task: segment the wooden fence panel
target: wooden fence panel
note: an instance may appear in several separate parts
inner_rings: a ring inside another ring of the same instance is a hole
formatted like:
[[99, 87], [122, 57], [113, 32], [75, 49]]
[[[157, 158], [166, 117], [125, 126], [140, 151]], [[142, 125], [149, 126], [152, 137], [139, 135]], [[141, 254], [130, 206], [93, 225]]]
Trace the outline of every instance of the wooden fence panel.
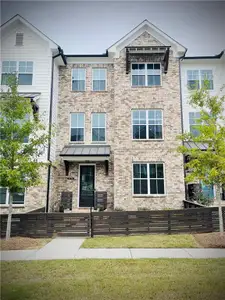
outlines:
[[[116, 212], [92, 212], [92, 225], [93, 235], [121, 235], [140, 234], [163, 233], [167, 234], [186, 233], [195, 233], [219, 231], [219, 223], [218, 208], [214, 207], [210, 208], [194, 208], [179, 210], [155, 211], [138, 211]], [[91, 219], [89, 213], [30, 213], [26, 214], [12, 214], [12, 225], [11, 236], [46, 237], [51, 237], [55, 234], [59, 234], [83, 236], [89, 236], [91, 229]], [[7, 215], [1, 215], [1, 237], [5, 236], [7, 220]], [[224, 228], [225, 226], [225, 206], [223, 210]]]

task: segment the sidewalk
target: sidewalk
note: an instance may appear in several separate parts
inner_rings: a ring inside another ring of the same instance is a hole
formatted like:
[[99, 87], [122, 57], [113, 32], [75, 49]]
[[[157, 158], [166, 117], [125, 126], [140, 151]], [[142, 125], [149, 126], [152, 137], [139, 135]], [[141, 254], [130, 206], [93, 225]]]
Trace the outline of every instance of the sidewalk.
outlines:
[[42, 248], [35, 250], [22, 250], [0, 251], [1, 261], [30, 260], [43, 260], [66, 259], [129, 259], [152, 258], [154, 259], [159, 258], [225, 258], [225, 249], [204, 249], [199, 248], [179, 249], [161, 249], [146, 249], [138, 248], [132, 249], [124, 248], [90, 249], [80, 248], [85, 239], [81, 238], [66, 237], [64, 238], [56, 238]]

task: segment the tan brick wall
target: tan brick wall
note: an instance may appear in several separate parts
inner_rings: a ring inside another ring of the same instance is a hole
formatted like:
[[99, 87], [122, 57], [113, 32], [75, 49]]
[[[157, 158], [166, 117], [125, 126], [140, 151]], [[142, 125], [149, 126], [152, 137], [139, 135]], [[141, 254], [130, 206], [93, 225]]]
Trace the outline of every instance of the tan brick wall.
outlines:
[[[37, 209], [43, 207], [45, 207], [46, 203], [47, 187], [47, 168], [42, 168], [40, 169], [41, 181], [42, 181], [40, 185], [33, 187], [27, 188], [25, 194], [25, 201], [23, 206], [13, 206], [13, 213], [22, 213]], [[8, 212], [8, 208], [6, 207], [0, 206], [0, 212], [2, 213], [6, 213]]]
[[[131, 74], [126, 74], [125, 49], [122, 49], [119, 58], [114, 59], [114, 64], [96, 65], [85, 64], [69, 65], [60, 69], [59, 103], [58, 112], [57, 154], [61, 151], [64, 146], [69, 143], [69, 116], [71, 112], [85, 112], [85, 144], [91, 144], [91, 112], [106, 112], [107, 128], [106, 134], [108, 143], [111, 147], [111, 155], [109, 175], [105, 176], [103, 163], [97, 164], [96, 185], [97, 190], [107, 190], [110, 203], [114, 202], [114, 207], [132, 210], [145, 207], [150, 209], [181, 208], [183, 204], [184, 196], [183, 161], [182, 156], [177, 154], [174, 149], [181, 143], [176, 141], [176, 137], [181, 131], [180, 83], [179, 78], [179, 60], [170, 53], [168, 74], [162, 74], [162, 87], [131, 87]], [[132, 197], [132, 162], [157, 162], [165, 163], [165, 173], [166, 195], [162, 197]], [[164, 141], [132, 141], [131, 109], [153, 109], [163, 109], [164, 131]], [[78, 163], [74, 163], [71, 168], [74, 179], [70, 180], [65, 177], [65, 168], [62, 160], [58, 157], [59, 163], [55, 180], [56, 199], [60, 199], [61, 190], [73, 191], [73, 204], [77, 207], [78, 187]], [[92, 80], [92, 67], [107, 67], [108, 85], [106, 92], [91, 92]], [[85, 67], [87, 76], [86, 82], [87, 92], [71, 92], [71, 71], [72, 67]], [[132, 43], [133, 46], [162, 45], [146, 32]]]

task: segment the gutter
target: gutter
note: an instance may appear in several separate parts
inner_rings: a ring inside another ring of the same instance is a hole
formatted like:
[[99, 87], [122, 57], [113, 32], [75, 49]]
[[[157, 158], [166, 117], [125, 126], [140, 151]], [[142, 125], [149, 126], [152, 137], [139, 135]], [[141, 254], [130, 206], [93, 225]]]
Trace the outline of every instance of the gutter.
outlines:
[[50, 97], [49, 116], [49, 127], [48, 131], [49, 135], [48, 144], [47, 161], [49, 162], [48, 168], [47, 179], [47, 188], [46, 203], [45, 212], [48, 213], [49, 209], [49, 202], [50, 186], [51, 166], [52, 168], [51, 163], [52, 163], [50, 159], [51, 149], [51, 145], [52, 125], [52, 118], [53, 98], [53, 93], [54, 69], [54, 59], [60, 56], [61, 56], [63, 61], [66, 66], [67, 64], [66, 57], [63, 52], [63, 51], [59, 45], [58, 48], [59, 53], [53, 56], [52, 57], [51, 74], [51, 78]]
[[[183, 101], [182, 94], [182, 89], [181, 72], [181, 61], [185, 59], [185, 55], [186, 55], [188, 49], [186, 48], [184, 55], [179, 58], [179, 76], [180, 92], [180, 100], [181, 116], [181, 125], [182, 135], [184, 132], [184, 125], [183, 108], [183, 104], [182, 99]], [[184, 180], [186, 176], [185, 167], [185, 158], [183, 154], [183, 164]], [[185, 193], [185, 199], [187, 199], [187, 195], [188, 191], [187, 190], [187, 186], [185, 182], [184, 181]], [[184, 145], [184, 142], [181, 143]]]
[[188, 57], [184, 57], [185, 60], [189, 60], [202, 59], [220, 59], [224, 54], [224, 52], [225, 50], [221, 51], [219, 54], [212, 56], [198, 56]]

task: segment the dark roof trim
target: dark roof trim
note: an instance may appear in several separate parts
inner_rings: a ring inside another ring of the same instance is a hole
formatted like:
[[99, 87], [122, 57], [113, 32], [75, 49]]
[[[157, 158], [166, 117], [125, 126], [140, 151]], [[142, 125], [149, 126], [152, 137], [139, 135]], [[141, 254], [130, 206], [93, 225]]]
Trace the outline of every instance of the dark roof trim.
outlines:
[[85, 58], [90, 57], [108, 57], [108, 50], [106, 50], [106, 53], [100, 54], [69, 54], [65, 56], [67, 57], [87, 57]]
[[185, 60], [191, 59], [189, 60], [196, 59], [219, 59], [223, 56], [224, 52], [224, 50], [222, 51], [218, 54], [213, 56], [199, 56], [187, 57], [182, 58]]
[[59, 154], [59, 156], [65, 157], [69, 156], [68, 157], [74, 156], [75, 157], [79, 156], [78, 157], [82, 156], [83, 157], [91, 157], [89, 156], [94, 157], [109, 156], [111, 155], [109, 154]]
[[62, 48], [59, 46], [58, 45], [58, 49], [59, 53], [54, 56], [53, 55], [53, 59], [57, 58], [57, 57], [61, 56], [63, 61], [66, 66], [67, 64], [67, 60]]

